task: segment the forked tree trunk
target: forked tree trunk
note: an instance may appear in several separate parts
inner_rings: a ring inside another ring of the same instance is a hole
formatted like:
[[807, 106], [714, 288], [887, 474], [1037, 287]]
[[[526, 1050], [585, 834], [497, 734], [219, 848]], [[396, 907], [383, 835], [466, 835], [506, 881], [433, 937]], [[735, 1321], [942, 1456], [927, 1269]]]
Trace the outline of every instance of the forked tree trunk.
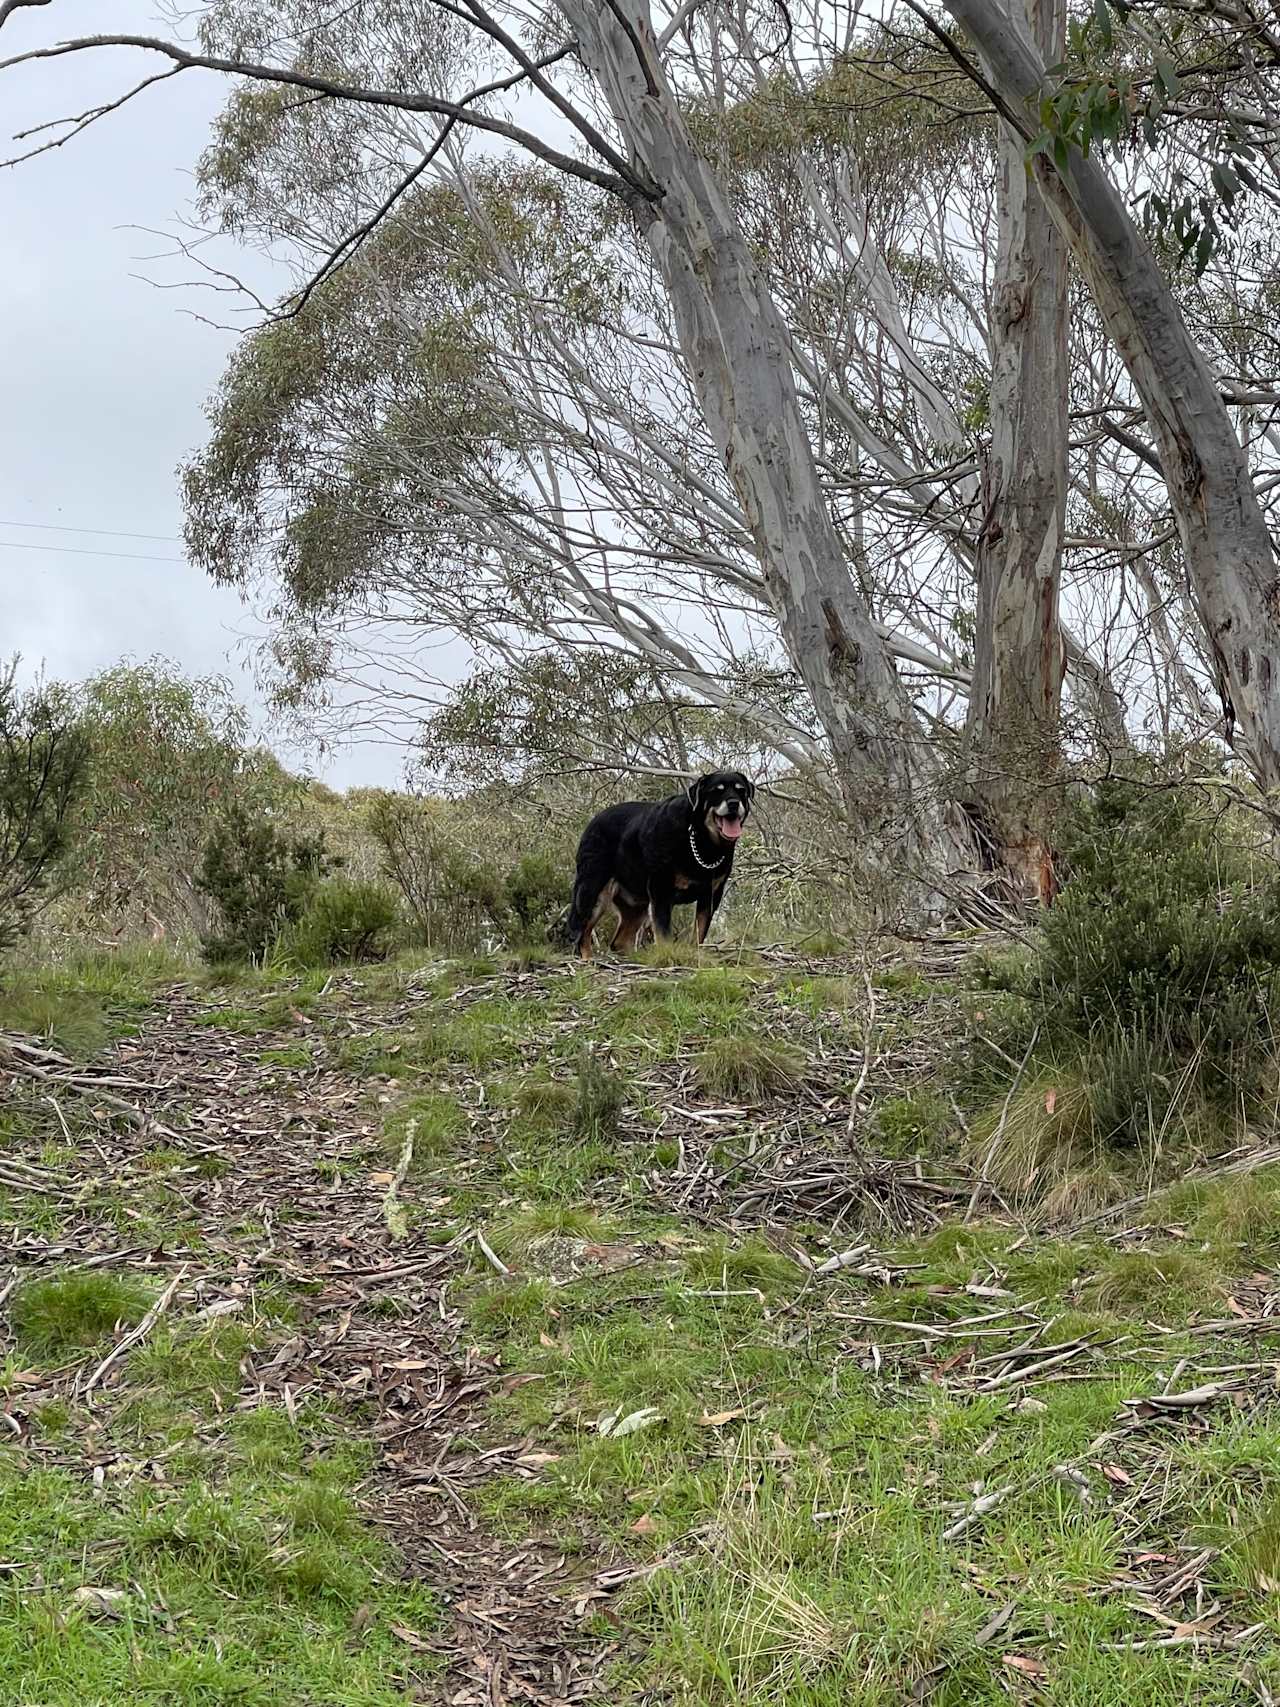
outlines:
[[738, 224], [725, 190], [693, 143], [662, 67], [646, 0], [559, 0], [586, 68], [605, 96], [634, 165], [661, 192], [653, 202], [637, 199], [634, 207], [668, 290], [684, 356], [702, 411], [750, 526], [770, 602], [791, 659], [804, 681], [828, 739], [850, 820], [860, 836], [891, 835], [900, 870], [914, 885], [915, 912], [938, 904], [947, 873], [973, 866], [971, 838], [940, 797], [938, 764], [925, 741], [883, 641], [851, 575], [842, 543], [828, 511], [794, 383], [786, 328]]
[[[1085, 278], [1143, 404], [1177, 524], [1195, 604], [1216, 663], [1226, 735], [1268, 790], [1280, 784], [1280, 581], [1277, 560], [1240, 444], [1208, 363], [1193, 337], [1145, 239], [1098, 159], [1071, 149], [1063, 172], [1044, 153], [1035, 156], [1034, 167], [1042, 193]], [[1045, 64], [1024, 18], [996, 0], [946, 0], [948, 10], [978, 48], [997, 92], [1011, 112], [1038, 131], [1037, 103], [1045, 87]]]
[[[993, 288], [991, 342], [990, 443], [984, 466], [982, 521], [978, 541], [975, 657], [966, 731], [970, 807], [1013, 900], [1049, 902], [1052, 892], [1050, 831], [1059, 748], [1059, 715], [1065, 656], [1059, 617], [1061, 552], [1066, 518], [1068, 391], [1067, 247], [1025, 166], [1025, 144], [1004, 124], [999, 136], [998, 249]], [[1066, 26], [1066, 0], [1029, 0], [1030, 21], [1039, 49], [1054, 63], [1062, 56]]]

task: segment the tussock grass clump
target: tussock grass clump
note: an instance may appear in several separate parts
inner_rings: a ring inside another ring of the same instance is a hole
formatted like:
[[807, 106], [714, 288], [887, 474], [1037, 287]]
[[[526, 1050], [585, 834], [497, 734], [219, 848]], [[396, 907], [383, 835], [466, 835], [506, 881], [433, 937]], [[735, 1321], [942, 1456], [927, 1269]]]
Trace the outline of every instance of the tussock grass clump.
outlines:
[[1280, 1596], [1280, 1496], [1272, 1496], [1255, 1520], [1230, 1546], [1228, 1556], [1247, 1587], [1258, 1593], [1273, 1597]]
[[540, 1247], [566, 1240], [605, 1244], [609, 1236], [607, 1226], [593, 1209], [582, 1204], [559, 1199], [527, 1206], [497, 1219], [489, 1225], [487, 1236], [494, 1249], [500, 1255], [518, 1262]]
[[1185, 1315], [1210, 1303], [1216, 1294], [1212, 1272], [1205, 1259], [1189, 1251], [1131, 1251], [1114, 1257], [1094, 1274], [1082, 1289], [1082, 1300], [1086, 1307], [1120, 1315], [1140, 1313], [1164, 1320]]
[[536, 1133], [563, 1134], [570, 1129], [577, 1104], [577, 1092], [571, 1082], [536, 1078], [520, 1086], [515, 1099], [522, 1125]]
[[108, 1339], [118, 1326], [132, 1327], [142, 1319], [154, 1298], [150, 1289], [132, 1276], [90, 1271], [52, 1275], [28, 1281], [15, 1292], [10, 1307], [12, 1324], [20, 1347], [31, 1355], [47, 1359], [93, 1348]]
[[849, 951], [850, 943], [848, 939], [830, 930], [817, 929], [801, 935], [796, 939], [795, 946], [798, 951], [814, 958], [823, 959], [837, 958]]
[[515, 1097], [521, 1125], [534, 1134], [560, 1138], [573, 1143], [596, 1144], [615, 1139], [626, 1094], [625, 1082], [611, 1069], [585, 1049], [578, 1054], [575, 1078], [571, 1081], [536, 1078], [522, 1085]]
[[803, 1077], [804, 1065], [802, 1058], [794, 1051], [761, 1038], [744, 1036], [714, 1039], [699, 1055], [696, 1065], [698, 1084], [705, 1095], [740, 1102], [758, 1102], [794, 1089]]
[[688, 1254], [683, 1261], [691, 1283], [709, 1287], [770, 1289], [794, 1285], [802, 1272], [793, 1259], [774, 1249], [762, 1239], [750, 1237], [737, 1244], [721, 1239], [715, 1239]]
[[701, 950], [696, 942], [673, 938], [666, 940], [657, 940], [636, 951], [636, 957], [645, 965], [659, 969], [666, 969], [698, 966], [701, 961]]
[[1003, 1196], [1018, 1206], [1037, 1202], [1048, 1219], [1085, 1213], [1104, 1204], [1117, 1187], [1118, 1175], [1103, 1146], [1098, 1142], [1087, 1082], [1079, 1071], [1045, 1069], [1022, 1081], [1002, 1103], [990, 1105], [975, 1122], [970, 1135], [970, 1152], [975, 1165]]
[[74, 1057], [85, 1058], [101, 1050], [108, 1038], [107, 1020], [102, 1000], [93, 993], [26, 985], [15, 980], [0, 989], [0, 1029], [43, 1040], [56, 1049]]
[[1256, 1261], [1274, 1259], [1280, 1252], [1280, 1178], [1274, 1168], [1255, 1174], [1231, 1177], [1205, 1188], [1193, 1224], [1196, 1234], [1221, 1252], [1241, 1253]]
[[398, 1156], [404, 1144], [409, 1127], [413, 1126], [413, 1161], [417, 1164], [451, 1153], [466, 1130], [466, 1115], [456, 1098], [446, 1093], [428, 1093], [403, 1097], [390, 1108], [384, 1118], [383, 1129], [389, 1150]]

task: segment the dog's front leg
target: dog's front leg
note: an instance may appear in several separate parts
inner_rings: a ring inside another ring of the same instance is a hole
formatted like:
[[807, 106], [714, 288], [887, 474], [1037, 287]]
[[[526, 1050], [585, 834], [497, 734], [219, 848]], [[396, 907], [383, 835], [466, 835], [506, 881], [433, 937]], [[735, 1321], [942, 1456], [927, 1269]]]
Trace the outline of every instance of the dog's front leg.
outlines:
[[699, 945], [704, 943], [712, 921], [722, 898], [726, 882], [722, 877], [699, 896], [696, 912], [696, 939]]
[[652, 894], [650, 904], [650, 916], [656, 937], [661, 940], [669, 940], [672, 935], [672, 919], [673, 897], [669, 895]]

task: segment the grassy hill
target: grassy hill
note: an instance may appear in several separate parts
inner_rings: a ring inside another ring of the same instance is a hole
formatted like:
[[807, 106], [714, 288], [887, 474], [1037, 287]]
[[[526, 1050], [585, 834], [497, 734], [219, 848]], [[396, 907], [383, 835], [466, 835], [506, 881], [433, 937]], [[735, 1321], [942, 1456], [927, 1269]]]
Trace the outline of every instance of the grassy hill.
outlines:
[[33, 980], [0, 1011], [0, 1152], [6, 1324], [0, 1476], [0, 1699], [44, 1707], [173, 1702], [264, 1707], [608, 1701], [782, 1707], [1031, 1700], [1092, 1706], [1267, 1701], [1280, 1686], [1280, 1408], [1277, 1404], [1280, 1180], [1264, 1147], [1149, 1193], [1117, 1180], [1033, 1216], [985, 1181], [957, 1078], [973, 1043], [967, 945], [939, 944], [910, 965], [725, 950], [594, 965], [449, 963], [217, 981], [139, 954], [84, 960]]

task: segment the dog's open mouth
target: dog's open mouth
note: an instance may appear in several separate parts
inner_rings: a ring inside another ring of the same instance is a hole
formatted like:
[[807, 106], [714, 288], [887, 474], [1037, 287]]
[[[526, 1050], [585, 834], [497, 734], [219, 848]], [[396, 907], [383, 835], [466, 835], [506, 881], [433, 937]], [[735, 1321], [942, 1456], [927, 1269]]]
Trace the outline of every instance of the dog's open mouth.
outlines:
[[740, 819], [717, 816], [717, 826], [722, 837], [731, 841], [738, 839], [743, 831], [743, 824]]

